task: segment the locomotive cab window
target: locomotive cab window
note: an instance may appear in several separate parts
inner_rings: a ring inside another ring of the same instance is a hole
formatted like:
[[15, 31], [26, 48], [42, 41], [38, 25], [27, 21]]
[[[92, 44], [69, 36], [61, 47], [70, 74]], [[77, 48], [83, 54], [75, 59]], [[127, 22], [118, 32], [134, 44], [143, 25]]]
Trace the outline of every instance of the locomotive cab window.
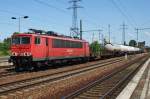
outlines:
[[20, 44], [20, 37], [13, 37], [12, 40], [12, 44]]
[[30, 37], [22, 37], [21, 40], [21, 44], [30, 44]]
[[40, 37], [35, 37], [35, 44], [40, 44], [41, 40]]
[[12, 44], [30, 44], [30, 37], [21, 37], [17, 36], [19, 37], [13, 37], [12, 40]]

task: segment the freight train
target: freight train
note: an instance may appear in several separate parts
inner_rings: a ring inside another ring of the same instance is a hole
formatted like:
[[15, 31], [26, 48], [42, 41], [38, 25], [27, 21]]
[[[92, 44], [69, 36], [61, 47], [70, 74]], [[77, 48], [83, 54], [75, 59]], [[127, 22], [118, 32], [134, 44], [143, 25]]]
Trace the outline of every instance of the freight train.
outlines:
[[[87, 61], [90, 59], [89, 58], [93, 57], [90, 49], [89, 44], [87, 41], [78, 39], [79, 38], [73, 38], [68, 36], [60, 35], [52, 31], [47, 31], [47, 32], [41, 30], [31, 29], [29, 30], [33, 31], [28, 33], [23, 33], [12, 35], [11, 51], [11, 55], [9, 61], [12, 62], [15, 67], [15, 70], [18, 71], [25, 69], [26, 70], [32, 70], [41, 66], [44, 64], [48, 65], [56, 62], [57, 61], [72, 61], [74, 60]], [[112, 46], [111, 44], [106, 44], [104, 49], [107, 49], [102, 51], [104, 52], [99, 54], [98, 54], [93, 58], [100, 56], [102, 57], [106, 55], [107, 56], [112, 56], [117, 52], [131, 52], [131, 50], [134, 52], [138, 52], [139, 50], [140, 49], [132, 50], [134, 49], [130, 47], [126, 48], [125, 46], [121, 47], [125, 50], [119, 49], [119, 45], [116, 49], [116, 46]]]

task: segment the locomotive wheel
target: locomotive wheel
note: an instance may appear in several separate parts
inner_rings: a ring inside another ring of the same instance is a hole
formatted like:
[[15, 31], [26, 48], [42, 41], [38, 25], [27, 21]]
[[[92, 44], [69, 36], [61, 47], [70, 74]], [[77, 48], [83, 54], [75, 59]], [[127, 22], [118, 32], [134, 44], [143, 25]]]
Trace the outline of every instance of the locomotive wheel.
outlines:
[[32, 66], [31, 66], [27, 68], [27, 71], [32, 71], [36, 69]]
[[24, 65], [24, 69], [27, 71], [31, 71], [35, 70], [35, 69], [34, 65], [35, 67], [34, 63], [27, 63]]
[[24, 70], [22, 69], [24, 68], [15, 66], [15, 70], [16, 72], [20, 72]]
[[88, 61], [88, 58], [82, 58], [82, 62], [85, 63]]

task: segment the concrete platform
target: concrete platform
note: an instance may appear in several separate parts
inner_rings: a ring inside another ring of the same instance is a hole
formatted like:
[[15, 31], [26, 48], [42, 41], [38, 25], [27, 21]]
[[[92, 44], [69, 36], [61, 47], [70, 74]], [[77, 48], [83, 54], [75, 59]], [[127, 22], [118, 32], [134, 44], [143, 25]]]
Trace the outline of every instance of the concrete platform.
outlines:
[[0, 62], [0, 66], [6, 66], [13, 65], [13, 63], [5, 62]]
[[117, 97], [116, 99], [150, 99], [150, 57], [145, 63], [143, 66], [132, 79], [128, 84], [123, 90]]

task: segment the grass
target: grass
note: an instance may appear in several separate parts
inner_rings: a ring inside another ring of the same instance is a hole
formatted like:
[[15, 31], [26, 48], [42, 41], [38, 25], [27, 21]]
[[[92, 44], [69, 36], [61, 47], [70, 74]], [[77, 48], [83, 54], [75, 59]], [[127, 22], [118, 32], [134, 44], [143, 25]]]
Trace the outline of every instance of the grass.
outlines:
[[8, 56], [10, 52], [6, 50], [2, 51], [0, 51], [0, 56]]

